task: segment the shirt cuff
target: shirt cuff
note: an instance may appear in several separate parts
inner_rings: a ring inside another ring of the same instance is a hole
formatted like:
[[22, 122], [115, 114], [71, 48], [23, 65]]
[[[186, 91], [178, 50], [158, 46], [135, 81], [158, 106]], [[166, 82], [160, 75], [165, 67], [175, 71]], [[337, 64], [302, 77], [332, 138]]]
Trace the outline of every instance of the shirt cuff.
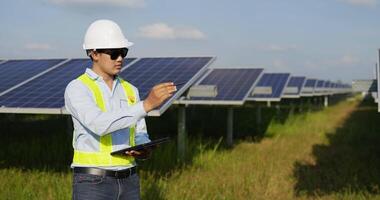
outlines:
[[145, 111], [143, 104], [143, 101], [141, 101], [135, 104], [136, 110], [135, 112], [138, 119], [145, 117], [147, 114]]
[[135, 141], [136, 145], [144, 144], [150, 142], [151, 142], [147, 133], [137, 133], [135, 137]]

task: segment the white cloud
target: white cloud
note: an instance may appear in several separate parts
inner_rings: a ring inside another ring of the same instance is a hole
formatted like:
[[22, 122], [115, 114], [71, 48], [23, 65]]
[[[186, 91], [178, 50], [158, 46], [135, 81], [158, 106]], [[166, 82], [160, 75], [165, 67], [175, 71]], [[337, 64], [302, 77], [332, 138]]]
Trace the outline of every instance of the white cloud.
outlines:
[[42, 50], [46, 51], [47, 50], [51, 50], [52, 48], [49, 44], [43, 43], [29, 43], [24, 45], [24, 49], [29, 50]]
[[338, 58], [337, 64], [341, 64], [348, 65], [355, 64], [361, 61], [357, 58], [351, 55], [345, 55], [343, 56], [339, 59]]
[[356, 6], [362, 6], [373, 7], [377, 5], [377, 0], [338, 0], [342, 2], [343, 2]]
[[144, 26], [139, 28], [139, 35], [143, 37], [154, 39], [192, 39], [197, 40], [204, 39], [206, 35], [199, 30], [195, 28], [189, 27], [171, 27], [164, 23], [156, 23], [150, 25]]
[[110, 6], [108, 5], [116, 6], [120, 6], [133, 7], [131, 8], [138, 7], [144, 7], [145, 5], [145, 0], [47, 0], [49, 1], [56, 4], [61, 5], [80, 5], [84, 6], [99, 5], [103, 5]]
[[264, 51], [275, 52], [283, 52], [293, 50], [299, 48], [295, 45], [282, 45], [274, 44], [270, 44], [268, 45], [264, 45], [258, 48]]

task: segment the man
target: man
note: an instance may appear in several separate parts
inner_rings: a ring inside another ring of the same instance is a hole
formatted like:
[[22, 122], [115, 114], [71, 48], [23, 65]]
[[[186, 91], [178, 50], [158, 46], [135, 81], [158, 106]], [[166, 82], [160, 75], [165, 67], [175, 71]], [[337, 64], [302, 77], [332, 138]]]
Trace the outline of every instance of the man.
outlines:
[[140, 194], [139, 178], [136, 172], [135, 158], [145, 158], [150, 154], [146, 151], [127, 151], [125, 155], [111, 156], [110, 152], [151, 141], [148, 136], [144, 117], [146, 113], [159, 106], [177, 90], [172, 83], [164, 83], [154, 86], [145, 100], [140, 102], [138, 91], [135, 87], [117, 75], [121, 70], [124, 58], [127, 54], [129, 47], [133, 44], [126, 39], [120, 28], [115, 22], [108, 20], [97, 20], [90, 25], [85, 35], [83, 47], [92, 61], [92, 68], [87, 68], [85, 73], [68, 84], [65, 93], [65, 107], [72, 116], [74, 126], [73, 143], [74, 153], [72, 165], [73, 171], [73, 199], [88, 199], [92, 200], [103, 199], [139, 199]]

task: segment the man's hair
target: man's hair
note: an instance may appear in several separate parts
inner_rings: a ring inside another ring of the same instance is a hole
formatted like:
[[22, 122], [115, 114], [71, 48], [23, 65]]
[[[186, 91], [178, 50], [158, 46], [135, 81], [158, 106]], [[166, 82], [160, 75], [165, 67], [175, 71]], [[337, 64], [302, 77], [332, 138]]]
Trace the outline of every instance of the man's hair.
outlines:
[[91, 60], [92, 61], [93, 61], [92, 54], [93, 51], [95, 51], [91, 49], [87, 49], [86, 52], [87, 56], [89, 56]]

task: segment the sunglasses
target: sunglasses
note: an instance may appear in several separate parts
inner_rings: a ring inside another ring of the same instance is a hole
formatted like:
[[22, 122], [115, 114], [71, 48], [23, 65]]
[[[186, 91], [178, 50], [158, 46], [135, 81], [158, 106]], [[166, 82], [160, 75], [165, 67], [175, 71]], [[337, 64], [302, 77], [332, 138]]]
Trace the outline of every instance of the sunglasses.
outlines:
[[111, 60], [116, 60], [120, 55], [123, 58], [125, 58], [128, 52], [128, 48], [120, 48], [116, 49], [97, 49], [96, 52], [103, 53], [110, 55]]

